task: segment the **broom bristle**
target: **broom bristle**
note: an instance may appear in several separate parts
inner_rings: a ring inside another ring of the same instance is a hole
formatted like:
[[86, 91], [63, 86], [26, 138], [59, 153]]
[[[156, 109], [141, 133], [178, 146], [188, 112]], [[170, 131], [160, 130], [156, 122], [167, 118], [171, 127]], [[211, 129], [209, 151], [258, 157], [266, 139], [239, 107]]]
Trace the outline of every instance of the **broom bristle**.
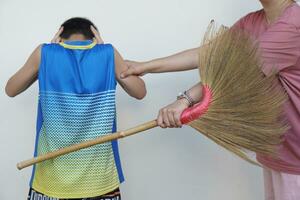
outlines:
[[221, 27], [218, 31], [212, 23], [205, 36], [203, 43], [205, 49], [199, 55], [199, 66], [201, 81], [203, 84], [209, 86], [213, 94], [211, 103], [206, 113], [196, 120], [188, 124], [217, 143], [242, 158], [253, 163], [247, 156], [246, 151], [248, 150], [273, 156], [277, 155], [277, 147], [281, 141], [282, 135], [288, 128], [285, 122], [281, 120], [283, 103], [286, 98], [285, 93], [274, 84], [277, 80], [275, 72], [266, 77], [262, 72], [262, 66], [257, 54], [258, 48], [246, 33], [236, 30], [227, 30]]

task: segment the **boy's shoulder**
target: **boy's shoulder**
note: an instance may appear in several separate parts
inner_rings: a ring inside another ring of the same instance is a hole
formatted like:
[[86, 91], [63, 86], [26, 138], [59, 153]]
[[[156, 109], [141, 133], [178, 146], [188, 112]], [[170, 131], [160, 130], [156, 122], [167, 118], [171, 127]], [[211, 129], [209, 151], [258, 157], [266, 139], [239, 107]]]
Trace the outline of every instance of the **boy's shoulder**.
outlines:
[[112, 44], [108, 43], [104, 44], [96, 44], [95, 47], [101, 50], [107, 50], [111, 52], [115, 51], [114, 50], [114, 48]]
[[113, 48], [113, 45], [110, 43], [107, 43], [103, 44], [97, 44], [96, 46], [102, 47], [105, 48]]

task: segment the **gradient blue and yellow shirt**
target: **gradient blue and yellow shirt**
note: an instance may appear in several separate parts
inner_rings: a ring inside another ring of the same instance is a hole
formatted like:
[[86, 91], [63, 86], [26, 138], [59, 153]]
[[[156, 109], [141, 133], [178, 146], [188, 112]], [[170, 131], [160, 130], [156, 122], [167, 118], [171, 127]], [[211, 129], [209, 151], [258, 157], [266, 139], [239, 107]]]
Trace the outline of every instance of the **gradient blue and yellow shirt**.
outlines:
[[[91, 41], [70, 41], [59, 44], [43, 44], [41, 54], [41, 62], [38, 75], [39, 85], [39, 91], [36, 144], [35, 148], [34, 157], [43, 154], [65, 147], [95, 138], [116, 131], [116, 119], [115, 96], [116, 82], [114, 60], [114, 50], [111, 44], [106, 44], [98, 45]], [[97, 196], [110, 192], [117, 188], [124, 178], [122, 173], [118, 150], [117, 141], [98, 145], [62, 156], [57, 158], [34, 165], [31, 181], [31, 187], [40, 192], [51, 197], [64, 198], [81, 198]]]

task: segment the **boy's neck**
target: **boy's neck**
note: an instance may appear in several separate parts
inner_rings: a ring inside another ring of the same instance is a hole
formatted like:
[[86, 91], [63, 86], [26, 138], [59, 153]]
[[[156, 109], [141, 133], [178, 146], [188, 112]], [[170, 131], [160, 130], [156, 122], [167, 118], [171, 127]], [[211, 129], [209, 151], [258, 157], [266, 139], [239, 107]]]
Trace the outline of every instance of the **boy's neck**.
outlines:
[[69, 38], [64, 40], [65, 41], [83, 41], [87, 40], [84, 35], [80, 34], [72, 34]]

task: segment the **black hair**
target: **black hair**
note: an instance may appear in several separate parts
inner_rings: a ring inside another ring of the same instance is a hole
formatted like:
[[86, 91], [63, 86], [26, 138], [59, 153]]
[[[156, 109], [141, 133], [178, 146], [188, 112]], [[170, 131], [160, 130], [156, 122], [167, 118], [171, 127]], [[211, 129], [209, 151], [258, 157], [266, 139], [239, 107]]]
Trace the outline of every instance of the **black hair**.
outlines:
[[87, 39], [93, 39], [94, 37], [94, 35], [90, 27], [93, 26], [97, 31], [97, 27], [89, 20], [85, 18], [75, 17], [70, 19], [69, 19], [62, 24], [61, 26], [64, 26], [63, 31], [60, 36], [60, 37], [64, 39], [68, 39], [72, 34], [82, 34]]

